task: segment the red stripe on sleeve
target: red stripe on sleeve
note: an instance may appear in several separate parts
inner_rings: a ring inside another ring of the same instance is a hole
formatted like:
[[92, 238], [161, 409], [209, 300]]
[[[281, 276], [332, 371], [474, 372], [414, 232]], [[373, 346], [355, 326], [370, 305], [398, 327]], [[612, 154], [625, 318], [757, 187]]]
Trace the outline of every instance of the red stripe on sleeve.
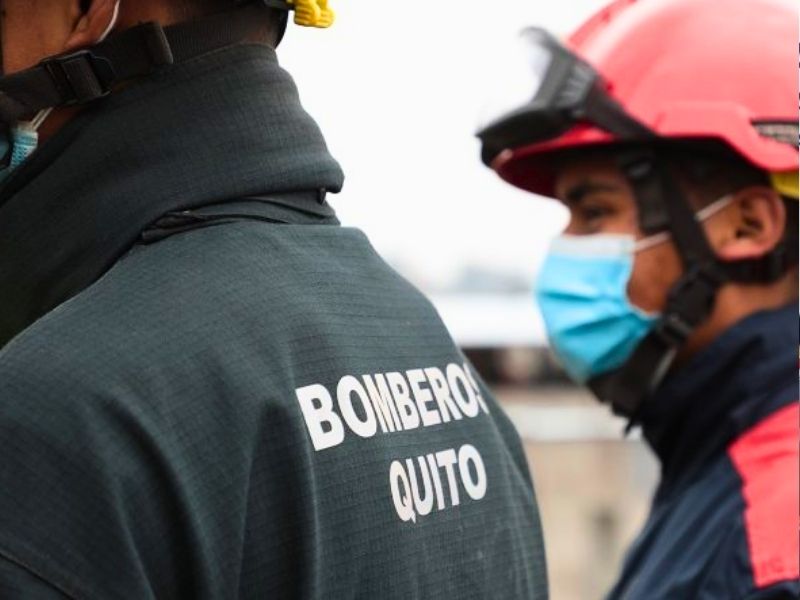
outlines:
[[800, 544], [798, 540], [798, 518], [800, 514], [800, 468], [799, 433], [800, 405], [793, 404], [778, 411], [745, 433], [730, 446], [729, 455], [743, 482], [743, 494], [746, 505], [745, 522], [755, 585], [760, 588], [779, 582], [800, 578]]

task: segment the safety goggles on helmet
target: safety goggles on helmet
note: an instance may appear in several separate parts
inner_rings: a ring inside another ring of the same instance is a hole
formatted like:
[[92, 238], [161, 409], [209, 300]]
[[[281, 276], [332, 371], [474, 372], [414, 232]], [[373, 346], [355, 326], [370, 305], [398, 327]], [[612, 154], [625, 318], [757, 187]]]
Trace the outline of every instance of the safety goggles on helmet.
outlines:
[[508, 86], [493, 90], [502, 101], [492, 104], [485, 114], [477, 136], [483, 141], [482, 160], [489, 166], [502, 152], [555, 138], [581, 123], [591, 124], [622, 139], [651, 139], [657, 134], [630, 115], [608, 92], [604, 80], [594, 68], [562, 44], [552, 35], [544, 29], [533, 27], [523, 31], [520, 36], [522, 61], [516, 61], [522, 68], [519, 72], [509, 73], [512, 77]]

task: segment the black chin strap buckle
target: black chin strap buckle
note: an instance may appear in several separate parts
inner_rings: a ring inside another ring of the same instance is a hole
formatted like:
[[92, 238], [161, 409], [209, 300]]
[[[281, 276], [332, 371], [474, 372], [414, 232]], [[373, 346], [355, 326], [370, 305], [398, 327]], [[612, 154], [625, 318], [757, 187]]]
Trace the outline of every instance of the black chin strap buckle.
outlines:
[[698, 325], [704, 322], [713, 309], [717, 291], [728, 279], [717, 264], [713, 262], [691, 264], [670, 291], [663, 315], [654, 328], [640, 343], [626, 363], [619, 369], [595, 378], [589, 382], [589, 386], [598, 398], [612, 406], [614, 413], [629, 419], [629, 429], [638, 422], [644, 402], [662, 382], [680, 349]]
[[714, 263], [691, 264], [684, 274], [670, 291], [664, 316], [656, 325], [655, 332], [668, 346], [680, 346], [686, 341], [696, 327], [706, 319], [713, 309], [718, 289], [727, 279], [722, 270]]
[[654, 331], [668, 346], [678, 346], [685, 342], [691, 334], [693, 329], [691, 325], [680, 315], [673, 313], [666, 313], [663, 317], [657, 324]]
[[94, 54], [89, 50], [82, 50], [73, 53], [50, 58], [42, 62], [41, 66], [45, 68], [52, 79], [62, 99], [61, 106], [69, 106], [87, 103], [108, 95], [116, 78], [111, 62]]
[[161, 67], [172, 64], [174, 60], [170, 44], [162, 27], [156, 23], [146, 23], [125, 31], [91, 48], [49, 58], [40, 63], [39, 70], [44, 69], [57, 96], [56, 106], [70, 106], [86, 104], [109, 95], [116, 83], [150, 73]]

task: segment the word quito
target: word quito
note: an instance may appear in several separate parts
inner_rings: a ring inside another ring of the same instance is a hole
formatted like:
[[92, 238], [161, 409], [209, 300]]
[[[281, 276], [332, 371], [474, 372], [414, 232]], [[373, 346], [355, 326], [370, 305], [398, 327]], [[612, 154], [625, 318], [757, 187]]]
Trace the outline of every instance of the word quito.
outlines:
[[[434, 367], [360, 376], [346, 375], [339, 380], [334, 394], [320, 383], [296, 389], [296, 395], [312, 442], [317, 452], [335, 448], [344, 442], [348, 433], [365, 438], [451, 423], [490, 414], [469, 364], [462, 365], [451, 363], [444, 370]], [[394, 460], [389, 467], [389, 483], [395, 510], [402, 521], [416, 522], [418, 517], [430, 514], [435, 506], [438, 511], [459, 505], [462, 499], [461, 488], [471, 500], [479, 501], [486, 495], [487, 475], [483, 459], [475, 446], [466, 443], [457, 450], [452, 448], [402, 460]]]

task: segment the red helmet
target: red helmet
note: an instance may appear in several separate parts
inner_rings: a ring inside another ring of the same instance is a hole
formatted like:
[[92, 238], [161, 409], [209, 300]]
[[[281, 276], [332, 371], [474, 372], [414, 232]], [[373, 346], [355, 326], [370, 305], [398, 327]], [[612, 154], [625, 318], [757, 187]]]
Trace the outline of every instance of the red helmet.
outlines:
[[[798, 115], [798, 71], [797, 66], [798, 12], [795, 0], [617, 0], [593, 16], [567, 40], [570, 48], [599, 72], [605, 83], [607, 93], [624, 107], [625, 111], [663, 138], [684, 140], [715, 139], [723, 142], [756, 167], [775, 174], [792, 172], [788, 187], [794, 186], [794, 194], [783, 189], [784, 194], [796, 196], [798, 160], [796, 130]], [[579, 124], [554, 139], [509, 148], [495, 157], [490, 165], [510, 184], [542, 195], [553, 196], [553, 176], [543, 159], [558, 150], [615, 142], [618, 137], [591, 125]], [[794, 128], [787, 138], [786, 126], [793, 124]]]
[[554, 155], [567, 150], [613, 144], [625, 149], [615, 159], [631, 186], [638, 209], [639, 226], [646, 235], [668, 230], [683, 262], [683, 273], [671, 288], [659, 320], [622, 367], [589, 384], [601, 399], [611, 402], [617, 412], [635, 419], [645, 399], [660, 383], [681, 346], [712, 311], [718, 290], [725, 282], [764, 283], [775, 281], [797, 262], [796, 244], [785, 239], [763, 257], [734, 261], [719, 260], [684, 193], [660, 160], [665, 141], [713, 141], [725, 145], [752, 165], [771, 174], [774, 187], [784, 195], [797, 197], [798, 177], [798, 73], [797, 69], [798, 11], [794, 0], [617, 0], [580, 27], [564, 44], [540, 27], [523, 30], [524, 69], [508, 89], [479, 132], [483, 160], [513, 185], [543, 195], [554, 196]]

